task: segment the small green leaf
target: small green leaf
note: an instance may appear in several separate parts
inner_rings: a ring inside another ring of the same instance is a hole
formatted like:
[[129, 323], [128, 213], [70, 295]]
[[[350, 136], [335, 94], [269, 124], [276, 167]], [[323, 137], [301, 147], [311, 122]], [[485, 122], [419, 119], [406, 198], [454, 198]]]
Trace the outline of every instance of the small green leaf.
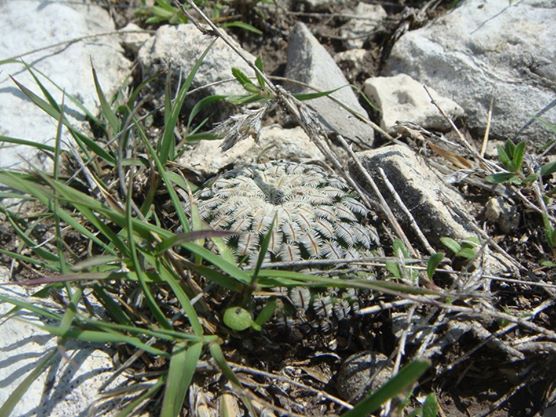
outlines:
[[252, 86], [256, 88], [256, 87], [252, 82], [248, 76], [240, 69], [236, 67], [232, 67], [232, 75], [245, 89], [247, 85], [248, 85]]
[[256, 85], [252, 84], [246, 84], [242, 87], [249, 93], [259, 95], [261, 94], [261, 90]]
[[258, 315], [255, 320], [256, 325], [262, 326], [272, 317], [276, 308], [276, 301], [277, 300], [273, 299], [266, 304]]
[[441, 237], [440, 239], [441, 243], [445, 246], [452, 252], [456, 254], [461, 250], [461, 246], [458, 242], [451, 238], [447, 237]]
[[301, 101], [305, 101], [325, 96], [327, 96], [344, 87], [343, 86], [335, 89], [320, 92], [308, 93], [300, 93], [294, 94], [295, 98]]
[[268, 250], [273, 233], [273, 229], [276, 221], [276, 213], [272, 222], [262, 241], [259, 252], [254, 272], [253, 273], [251, 281], [251, 286], [254, 286], [257, 280], [258, 275]]
[[[264, 89], [266, 85], [265, 81], [262, 75], [258, 72], [256, 72], [256, 75], [259, 86], [260, 89]], [[262, 73], [264, 73], [264, 67], [262, 59], [259, 57], [257, 57], [255, 63], [256, 68]]]
[[180, 415], [187, 391], [195, 373], [198, 360], [202, 351], [203, 343], [196, 343], [188, 347], [186, 343], [180, 342], [175, 345], [173, 349], [167, 376], [163, 401], [160, 417], [175, 417]]
[[401, 279], [402, 275], [399, 264], [396, 262], [390, 261], [385, 262], [385, 267], [390, 274], [395, 278]]
[[473, 248], [467, 247], [465, 247], [456, 253], [456, 256], [461, 257], [468, 259], [473, 259], [476, 255], [476, 250]]
[[438, 266], [443, 259], [446, 253], [442, 252], [437, 252], [437, 253], [432, 254], [427, 263], [427, 275], [429, 279], [432, 279], [435, 273]]
[[436, 396], [433, 392], [426, 397], [426, 398], [422, 408], [423, 413], [423, 417], [437, 417], [439, 408]]
[[236, 307], [231, 307], [226, 310], [223, 317], [224, 324], [233, 330], [238, 331], [242, 331], [247, 329], [253, 325], [253, 319], [251, 313], [243, 308], [238, 306], [234, 306]]
[[481, 243], [479, 238], [475, 236], [469, 236], [462, 240], [461, 239], [461, 243], [462, 247], [476, 247], [480, 245]]
[[550, 175], [556, 172], [556, 161], [554, 161], [549, 163], [548, 163], [541, 166], [540, 172], [540, 176], [543, 177]]
[[509, 170], [511, 170], [512, 166], [512, 161], [509, 153], [508, 152], [508, 146], [506, 143], [506, 146], [497, 146], [497, 151], [499, 160], [500, 160], [505, 167]]
[[258, 35], [262, 35], [263, 32], [257, 28], [247, 23], [240, 21], [234, 21], [230, 22], [227, 22], [221, 25], [222, 27], [229, 28], [237, 28], [248, 31], [254, 33]]
[[256, 94], [252, 94], [240, 96], [230, 96], [225, 100], [228, 102], [234, 105], [238, 106], [243, 105], [262, 100], [263, 98], [259, 93], [258, 89]]
[[487, 176], [486, 179], [487, 181], [495, 184], [499, 184], [506, 183], [511, 181], [515, 178], [519, 178], [514, 174], [509, 172], [505, 173], [497, 173]]
[[521, 171], [523, 161], [525, 153], [525, 142], [520, 142], [515, 146], [514, 151], [512, 158], [513, 168], [513, 172], [517, 173]]
[[531, 174], [524, 178], [522, 182], [525, 184], [531, 184], [536, 181], [539, 177], [537, 174]]
[[406, 258], [410, 256], [409, 252], [402, 241], [399, 239], [395, 239], [393, 243], [393, 248], [394, 256], [402, 258]]

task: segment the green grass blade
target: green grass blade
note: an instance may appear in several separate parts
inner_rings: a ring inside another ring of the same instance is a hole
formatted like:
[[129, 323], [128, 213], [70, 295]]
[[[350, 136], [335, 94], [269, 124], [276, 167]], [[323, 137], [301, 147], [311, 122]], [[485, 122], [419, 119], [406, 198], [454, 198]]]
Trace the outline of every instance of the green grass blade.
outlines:
[[50, 252], [34, 241], [16, 222], [13, 218], [10, 212], [7, 211], [0, 207], [0, 211], [6, 215], [6, 218], [11, 225], [13, 229], [26, 246], [32, 250], [35, 255], [49, 263], [49, 266], [56, 270], [58, 265], [59, 259], [57, 255]]
[[163, 328], [170, 329], [171, 325], [158, 305], [146, 281], [142, 266], [139, 261], [136, 240], [135, 242], [136, 237], [133, 232], [132, 209], [132, 181], [130, 178], [126, 206], [127, 230], [129, 249], [131, 257], [131, 263], [133, 268], [137, 274], [141, 288], [145, 297], [148, 307], [158, 322]]
[[115, 417], [128, 417], [134, 413], [135, 409], [145, 402], [146, 400], [154, 397], [157, 393], [163, 386], [164, 382], [163, 378], [158, 378], [160, 379], [141, 395], [136, 398], [128, 404], [122, 409], [120, 411]]
[[17, 145], [29, 146], [44, 151], [54, 153], [54, 147], [45, 144], [39, 143], [33, 141], [22, 139], [11, 137], [0, 135], [0, 142], [7, 143], [11, 143]]
[[445, 253], [443, 252], [438, 252], [436, 253], [432, 254], [427, 263], [427, 275], [429, 279], [432, 279], [440, 262], [444, 259]]
[[93, 78], [98, 99], [99, 99], [101, 112], [107, 121], [109, 125], [111, 130], [109, 132], [108, 137], [111, 138], [115, 134], [120, 131], [121, 127], [120, 121], [115, 113], [112, 109], [106, 97], [98, 79], [97, 73], [91, 61], [91, 63]]
[[10, 395], [4, 404], [0, 408], [0, 416], [9, 417], [15, 408], [29, 388], [48, 367], [52, 362], [57, 352], [57, 348], [53, 348], [44, 355], [42, 359], [38, 362], [33, 371], [29, 373]]
[[211, 48], [216, 40], [216, 37], [207, 47], [194, 64], [186, 79], [179, 90], [174, 104], [169, 108], [164, 109], [166, 112], [170, 112], [167, 118], [165, 114], [165, 123], [163, 135], [158, 147], [157, 151], [162, 166], [165, 166], [169, 159], [173, 159], [174, 157], [173, 153], [175, 148], [175, 143], [174, 130], [176, 126], [188, 91], [197, 72]]
[[160, 417], [178, 417], [181, 413], [186, 394], [196, 370], [197, 363], [201, 355], [203, 343], [196, 343], [186, 349], [185, 343], [177, 343], [174, 347], [170, 361], [166, 382], [163, 402]]
[[[79, 132], [64, 118], [64, 125], [70, 132], [76, 141], [82, 148], [85, 151], [90, 149], [96, 154], [110, 164], [115, 165], [115, 158], [111, 155], [101, 146], [96, 143], [96, 141]], [[56, 120], [60, 115], [58, 108], [41, 98], [16, 80], [12, 78], [15, 83], [22, 92], [38, 107]], [[44, 88], [39, 80], [39, 87]]]
[[[53, 193], [44, 186], [37, 183], [36, 180], [29, 179], [27, 175], [19, 173], [0, 170], [0, 183], [14, 189], [30, 195], [36, 199], [47, 208]], [[115, 254], [113, 250], [90, 231], [64, 209], [57, 207], [56, 212], [57, 216], [66, 224], [70, 226], [82, 235], [93, 241], [100, 246], [111, 253]], [[93, 201], [95, 207], [104, 207], [98, 201], [85, 194], [71, 188], [63, 183], [50, 180], [45, 176], [42, 177], [51, 183], [50, 184], [60, 192], [59, 197], [71, 202], [62, 192], [70, 190], [76, 197], [72, 202], [79, 203], [85, 201]]]
[[276, 222], [276, 215], [275, 215], [271, 224], [262, 241], [257, 260], [254, 271], [252, 275], [250, 286], [251, 285], [252, 289], [256, 283], [260, 270], [266, 256], [272, 235], [273, 230]]
[[188, 232], [190, 228], [184, 208], [174, 188], [174, 184], [170, 180], [167, 175], [163, 162], [158, 157], [146, 135], [143, 129], [138, 129], [139, 136], [146, 147], [149, 155], [154, 162], [158, 173], [162, 178], [170, 197], [172, 204], [175, 209], [183, 231]]
[[19, 261], [40, 267], [44, 268], [55, 269], [54, 264], [50, 264], [42, 260], [39, 260], [35, 257], [31, 257], [23, 255], [0, 248], [0, 254], [6, 255], [11, 258]]
[[348, 86], [350, 85], [346, 86], [343, 86], [330, 90], [318, 92], [310, 93], [300, 93], [294, 94], [294, 97], [301, 101], [305, 101], [318, 98], [329, 95], [342, 88], [350, 87]]
[[513, 160], [513, 164], [514, 172], [519, 172], [521, 169], [523, 162], [523, 161], [525, 154], [525, 142], [519, 142], [515, 147], [514, 151]]
[[121, 306], [120, 304], [113, 300], [111, 296], [107, 293], [102, 285], [97, 284], [93, 287], [93, 291], [96, 299], [104, 308], [112, 320], [117, 323], [126, 325], [131, 326], [132, 322], [126, 312]]
[[57, 321], [61, 320], [61, 315], [53, 312], [47, 309], [41, 307], [33, 303], [18, 299], [18, 298], [11, 297], [0, 294], [0, 302], [5, 303], [11, 304], [20, 310], [26, 310], [30, 312], [34, 313], [41, 317], [51, 320]]
[[[57, 252], [57, 256], [59, 260], [59, 272], [65, 273], [69, 270], [65, 259], [64, 244], [61, 231], [60, 218], [56, 215], [59, 204], [56, 191], [54, 192], [52, 198], [49, 203], [50, 212], [54, 213], [55, 233], [55, 240]], [[64, 97], [63, 95], [60, 114], [57, 121], [57, 127], [55, 145], [53, 176], [55, 181], [59, 181], [60, 163], [60, 155], [61, 149], [62, 133], [64, 114], [63, 110], [64, 106]]]
[[423, 412], [423, 417], [437, 417], [439, 408], [438, 402], [435, 394], [431, 393], [426, 398], [422, 408]]
[[263, 33], [261, 30], [252, 25], [242, 21], [232, 21], [230, 22], [226, 22], [221, 25], [222, 27], [227, 28], [237, 28], [253, 33], [257, 35], [262, 35]]
[[73, 205], [96, 229], [106, 237], [110, 246], [102, 245], [106, 248], [109, 248], [109, 253], [116, 254], [112, 246], [113, 246], [118, 250], [122, 257], [128, 258], [130, 257], [129, 248], [111, 228], [111, 227], [104, 222], [89, 208], [78, 204]]
[[202, 265], [198, 265], [191, 263], [188, 266], [189, 269], [196, 272], [202, 276], [226, 289], [236, 292], [240, 292], [245, 287], [235, 280], [231, 278], [227, 275], [223, 274], [218, 271], [208, 267]]
[[199, 256], [240, 282], [245, 284], [249, 284], [252, 278], [245, 272], [239, 268], [234, 264], [229, 262], [205, 248], [194, 243], [184, 243], [180, 246], [192, 253]]
[[324, 288], [328, 287], [337, 288], [362, 288], [375, 290], [390, 294], [438, 295], [439, 293], [433, 290], [388, 281], [368, 280], [358, 278], [354, 279], [345, 278], [341, 280], [296, 272], [283, 270], [270, 270], [262, 269], [259, 274], [259, 279], [258, 283], [263, 286], [271, 287], [278, 286], [284, 286], [288, 287], [301, 285], [313, 287], [320, 287]]
[[428, 368], [431, 364], [427, 361], [421, 360], [415, 360], [401, 369], [396, 376], [391, 379], [375, 392], [371, 394], [361, 401], [351, 410], [343, 414], [342, 417], [367, 417], [372, 413], [380, 408], [388, 400], [400, 394], [405, 390], [413, 385]]
[[[227, 363], [225, 359], [224, 355], [219, 344], [217, 343], [209, 343], [209, 349], [212, 357], [226, 378], [239, 389], [243, 390], [241, 383]], [[251, 402], [245, 395], [241, 395], [242, 400], [247, 409], [249, 413], [248, 415], [257, 415]]]
[[179, 282], [179, 278], [174, 276], [170, 271], [154, 258], [146, 255], [146, 259], [151, 265], [155, 267], [161, 279], [169, 285], [183, 308], [185, 314], [189, 320], [195, 335], [200, 337], [203, 336], [203, 329], [195, 310], [188, 297]]
[[55, 336], [69, 338], [89, 343], [106, 344], [106, 343], [115, 344], [128, 344], [151, 354], [159, 356], [168, 356], [168, 353], [142, 342], [139, 338], [117, 333], [104, 331], [83, 330], [79, 328], [73, 327], [65, 331], [61, 331], [59, 327], [51, 326], [40, 326], [41, 329]]
[[203, 109], [225, 99], [227, 97], [223, 95], [212, 95], [203, 98], [196, 103], [190, 111], [187, 123], [187, 129], [189, 130], [194, 119], [202, 109]]
[[209, 350], [212, 357], [226, 378], [237, 387], [241, 389], [242, 387], [241, 383], [232, 370], [229, 366], [225, 359], [224, 355], [220, 346], [218, 343], [209, 343]]
[[59, 326], [58, 325], [59, 330], [64, 338], [65, 333], [69, 330], [77, 313], [77, 306], [81, 298], [82, 294], [82, 290], [78, 288], [71, 295], [70, 302], [65, 311], [62, 319]]

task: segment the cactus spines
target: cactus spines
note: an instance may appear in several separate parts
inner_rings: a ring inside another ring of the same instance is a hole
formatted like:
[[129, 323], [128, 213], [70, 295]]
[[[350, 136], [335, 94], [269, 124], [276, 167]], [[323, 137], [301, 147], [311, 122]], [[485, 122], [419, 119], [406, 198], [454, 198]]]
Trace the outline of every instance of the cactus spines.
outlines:
[[200, 216], [214, 228], [233, 231], [239, 234], [229, 239], [229, 245], [234, 247], [238, 256], [247, 258], [252, 265], [256, 260], [262, 239], [276, 219], [271, 233], [268, 256], [271, 261], [293, 261], [302, 259], [323, 258], [337, 259], [357, 258], [377, 247], [379, 239], [375, 229], [362, 223], [369, 210], [354, 197], [346, 183], [318, 166], [282, 161], [274, 161], [268, 163], [243, 167], [229, 171], [219, 177], [209, 186], [196, 194]]

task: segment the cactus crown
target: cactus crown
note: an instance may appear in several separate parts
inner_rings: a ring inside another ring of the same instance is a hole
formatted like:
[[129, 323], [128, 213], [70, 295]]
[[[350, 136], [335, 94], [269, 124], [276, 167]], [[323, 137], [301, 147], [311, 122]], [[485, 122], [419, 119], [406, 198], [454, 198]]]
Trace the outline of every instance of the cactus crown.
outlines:
[[227, 241], [235, 249], [238, 256], [248, 258], [251, 265], [255, 262], [262, 239], [275, 218], [269, 248], [269, 259], [275, 261], [293, 261], [302, 259], [321, 258], [340, 259], [361, 257], [361, 253], [367, 253], [378, 245], [378, 236], [375, 229], [361, 224], [368, 212], [365, 206], [352, 195], [346, 183], [318, 166], [282, 161], [274, 161], [268, 163], [243, 167], [229, 171], [216, 179], [211, 185], [196, 194], [200, 216], [215, 229], [230, 230], [239, 233]]

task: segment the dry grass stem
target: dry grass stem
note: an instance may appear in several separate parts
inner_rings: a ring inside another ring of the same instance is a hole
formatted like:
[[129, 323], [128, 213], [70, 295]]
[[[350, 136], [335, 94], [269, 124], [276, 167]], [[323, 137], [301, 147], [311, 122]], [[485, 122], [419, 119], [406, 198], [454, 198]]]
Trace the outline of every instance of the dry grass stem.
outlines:
[[429, 253], [431, 255], [436, 252], [430, 244], [418, 225], [410, 211], [405, 204], [399, 195], [390, 181], [382, 168], [379, 168], [378, 170], [386, 186], [389, 190], [393, 196], [396, 202], [400, 208], [408, 218], [412, 229], [414, 231], [424, 247]]

